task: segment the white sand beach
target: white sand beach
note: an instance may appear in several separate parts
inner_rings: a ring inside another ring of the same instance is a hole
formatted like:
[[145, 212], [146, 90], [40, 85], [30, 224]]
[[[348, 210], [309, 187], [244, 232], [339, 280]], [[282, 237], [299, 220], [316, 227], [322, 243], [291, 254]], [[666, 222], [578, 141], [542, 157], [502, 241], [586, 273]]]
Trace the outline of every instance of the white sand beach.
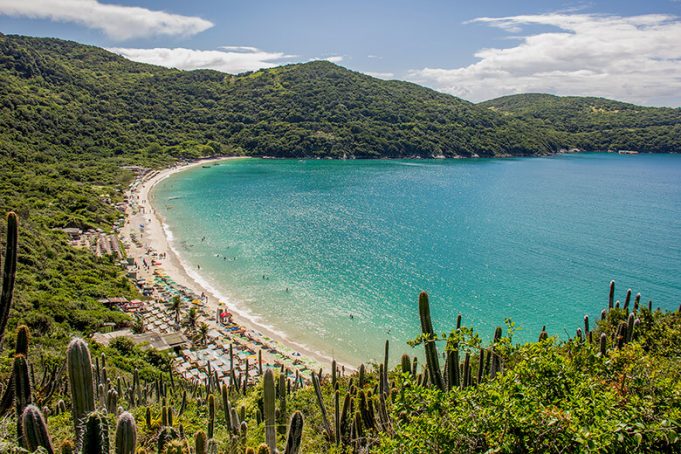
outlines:
[[[207, 314], [216, 314], [218, 309], [230, 311], [233, 322], [244, 329], [252, 341], [251, 350], [262, 350], [263, 363], [289, 365], [292, 361], [301, 367], [301, 376], [309, 376], [309, 371], [321, 368], [330, 371], [332, 359], [322, 353], [300, 344], [245, 316], [239, 306], [232, 301], [221, 301], [220, 295], [208, 285], [202, 285], [197, 279], [192, 277], [173, 247], [163, 227], [164, 221], [153, 206], [154, 195], [153, 190], [154, 186], [175, 173], [197, 166], [211, 164], [224, 160], [245, 158], [219, 158], [199, 161], [158, 171], [151, 171], [136, 180], [131, 186], [128, 196], [131, 204], [126, 211], [126, 222], [120, 233], [121, 239], [126, 248], [127, 255], [141, 263], [144, 258], [149, 267], [141, 269], [142, 277], [149, 279], [160, 272], [172, 278], [175, 283], [190, 289], [198, 295], [205, 294], [208, 302], [204, 309]], [[202, 318], [211, 328], [219, 331], [221, 329], [214, 315]], [[353, 366], [337, 364], [347, 370], [354, 370]], [[153, 252], [159, 254], [161, 258], [150, 258]], [[137, 242], [129, 241], [133, 236], [137, 238]]]

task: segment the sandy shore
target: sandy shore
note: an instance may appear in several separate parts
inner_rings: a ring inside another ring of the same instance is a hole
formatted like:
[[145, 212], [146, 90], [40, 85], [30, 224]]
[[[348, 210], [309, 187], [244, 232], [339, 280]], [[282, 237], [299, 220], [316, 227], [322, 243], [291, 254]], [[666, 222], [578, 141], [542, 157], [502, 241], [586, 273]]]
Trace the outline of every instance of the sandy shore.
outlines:
[[[142, 244], [141, 248], [131, 244], [127, 245], [127, 255], [139, 260], [144, 257], [148, 249], [152, 249], [158, 253], [167, 253], [160, 268], [177, 283], [187, 287], [198, 294], [204, 293], [208, 298], [208, 314], [214, 314], [221, 306], [233, 314], [233, 321], [246, 329], [262, 333], [261, 343], [278, 344], [285, 348], [277, 348], [281, 352], [299, 352], [303, 357], [285, 355], [290, 358], [301, 360], [310, 369], [315, 370], [321, 368], [330, 371], [332, 358], [287, 338], [267, 327], [245, 317], [237, 305], [225, 300], [220, 306], [221, 299], [208, 285], [203, 285], [191, 276], [169, 240], [163, 227], [164, 221], [153, 205], [154, 197], [153, 187], [173, 174], [195, 167], [231, 159], [249, 159], [247, 158], [219, 158], [217, 159], [203, 160], [158, 171], [149, 172], [132, 186], [131, 195], [138, 201], [140, 209], [136, 214], [130, 211], [126, 214], [126, 223], [120, 234], [127, 239], [135, 231]], [[338, 367], [344, 366], [347, 371], [356, 369], [349, 365], [342, 365], [339, 362]], [[137, 229], [140, 224], [144, 224], [144, 230], [141, 234]], [[215, 321], [204, 320], [210, 324], [216, 325]]]

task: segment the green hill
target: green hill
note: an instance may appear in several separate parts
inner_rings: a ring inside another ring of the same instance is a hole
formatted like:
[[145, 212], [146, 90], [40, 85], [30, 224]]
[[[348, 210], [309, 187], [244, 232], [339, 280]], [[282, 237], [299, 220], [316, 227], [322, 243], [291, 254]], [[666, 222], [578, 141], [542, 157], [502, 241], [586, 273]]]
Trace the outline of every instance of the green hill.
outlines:
[[206, 145], [218, 152], [235, 151], [258, 155], [295, 156], [372, 157], [502, 155], [529, 155], [550, 153], [558, 146], [538, 130], [518, 120], [497, 114], [460, 99], [405, 82], [379, 80], [326, 62], [315, 62], [280, 67], [237, 76], [206, 70], [188, 72], [135, 63], [101, 49], [60, 40], [2, 35], [0, 39], [0, 96], [3, 101], [0, 113], [1, 141], [24, 142], [88, 153], [107, 154], [135, 153], [155, 143], [172, 154], [190, 155], [207, 154]]
[[587, 150], [625, 149], [646, 152], [665, 152], [681, 150], [681, 108], [664, 108], [644, 107], [603, 98], [587, 97], [562, 97], [545, 94], [523, 94], [503, 97], [484, 102], [477, 105], [513, 118], [530, 122], [555, 137], [560, 137], [559, 141], [565, 146], [576, 147]]

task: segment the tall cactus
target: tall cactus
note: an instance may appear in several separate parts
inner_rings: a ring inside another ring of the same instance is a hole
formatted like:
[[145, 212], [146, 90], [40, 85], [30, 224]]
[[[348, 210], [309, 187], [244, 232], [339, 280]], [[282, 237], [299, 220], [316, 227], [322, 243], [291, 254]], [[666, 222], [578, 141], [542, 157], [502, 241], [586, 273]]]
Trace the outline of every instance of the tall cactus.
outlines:
[[195, 448], [195, 454], [206, 454], [207, 450], [207, 438], [206, 433], [202, 431], [198, 431], [194, 436]]
[[35, 405], [28, 405], [24, 410], [21, 417], [22, 421], [23, 437], [26, 447], [31, 453], [37, 450], [41, 447], [50, 454], [54, 454], [54, 449], [50, 438], [45, 420], [40, 410]]
[[439, 366], [439, 362], [435, 340], [435, 335], [431, 321], [428, 296], [427, 292], [421, 292], [419, 296], [419, 309], [422, 331], [424, 338], [426, 357], [427, 364], [431, 382], [440, 390], [444, 391], [444, 384], [441, 371]]
[[108, 423], [105, 415], [98, 412], [91, 412], [86, 416], [81, 443], [82, 448], [80, 452], [90, 454], [110, 454], [109, 442]]
[[275, 395], [274, 376], [271, 369], [267, 369], [264, 374], [263, 391], [263, 405], [265, 424], [265, 436], [267, 445], [272, 453], [276, 451], [276, 433], [275, 410]]
[[232, 419], [232, 410], [228, 394], [228, 388], [224, 383], [221, 388], [221, 393], [222, 403], [225, 421], [226, 426], [230, 428], [233, 433], [235, 432], [235, 423]]
[[18, 220], [17, 215], [13, 212], [9, 212], [7, 216], [6, 249], [2, 277], [2, 289], [0, 295], [0, 347], [2, 343], [9, 316], [10, 309], [12, 304], [13, 292], [15, 281], [17, 258], [18, 228]]
[[283, 431], [285, 427], [287, 418], [287, 407], [286, 378], [283, 372], [279, 376], [278, 385], [279, 415], [279, 419], [278, 423], [282, 429], [281, 433], [283, 434]]
[[295, 411], [291, 416], [286, 441], [285, 454], [298, 454], [302, 443], [302, 435], [304, 422], [303, 415], [299, 411]]
[[15, 354], [21, 354], [28, 357], [28, 352], [30, 340], [30, 333], [29, 328], [25, 325], [21, 325], [17, 328], [16, 337], [15, 350]]
[[609, 290], [609, 295], [608, 308], [611, 309], [613, 308], [614, 301], [615, 285], [615, 281], [611, 279]]
[[13, 376], [15, 396], [16, 421], [17, 427], [17, 437], [19, 446], [25, 447], [22, 416], [25, 408], [31, 403], [31, 386], [29, 374], [28, 363], [24, 355], [19, 354], [15, 356], [13, 364]]
[[333, 442], [334, 436], [327, 414], [326, 408], [324, 404], [320, 381], [318, 376], [313, 372], [312, 375], [312, 380], [318, 404], [320, 408], [322, 419], [323, 426], [328, 440]]
[[208, 438], [213, 438], [214, 434], [215, 420], [215, 400], [212, 394], [208, 398], [208, 414], [209, 412], [208, 419], [209, 417], [208, 424]]
[[124, 412], [118, 417], [115, 436], [116, 454], [135, 454], [137, 442], [137, 430], [134, 417], [128, 412]]
[[91, 356], [86, 342], [79, 338], [74, 338], [70, 343], [67, 349], [67, 364], [72, 403], [72, 416], [77, 439], [80, 438], [82, 423], [88, 414], [94, 411], [95, 407], [93, 375]]

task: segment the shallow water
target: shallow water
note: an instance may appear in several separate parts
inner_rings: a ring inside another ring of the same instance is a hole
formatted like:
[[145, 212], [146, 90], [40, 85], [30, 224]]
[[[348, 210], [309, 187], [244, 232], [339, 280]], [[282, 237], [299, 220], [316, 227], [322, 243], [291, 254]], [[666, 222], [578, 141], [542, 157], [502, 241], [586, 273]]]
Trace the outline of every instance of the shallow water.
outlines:
[[662, 308], [673, 309], [681, 302], [681, 155], [647, 155], [625, 156], [593, 153], [545, 158], [490, 160], [408, 161], [279, 161], [254, 159], [229, 161], [210, 168], [196, 167], [163, 180], [155, 189], [156, 204], [173, 235], [174, 248], [195, 269], [233, 305], [237, 302], [254, 316], [289, 337], [351, 364], [381, 358], [384, 339], [391, 339], [393, 358], [410, 349], [405, 342], [419, 333], [417, 299], [420, 289], [429, 291], [434, 325], [438, 331], [451, 330], [458, 312], [487, 339], [508, 316], [521, 327], [516, 340], [536, 339], [543, 324], [551, 334], [572, 335], [586, 313], [595, 318], [607, 302], [609, 280], [616, 279], [620, 299], [629, 287]]

